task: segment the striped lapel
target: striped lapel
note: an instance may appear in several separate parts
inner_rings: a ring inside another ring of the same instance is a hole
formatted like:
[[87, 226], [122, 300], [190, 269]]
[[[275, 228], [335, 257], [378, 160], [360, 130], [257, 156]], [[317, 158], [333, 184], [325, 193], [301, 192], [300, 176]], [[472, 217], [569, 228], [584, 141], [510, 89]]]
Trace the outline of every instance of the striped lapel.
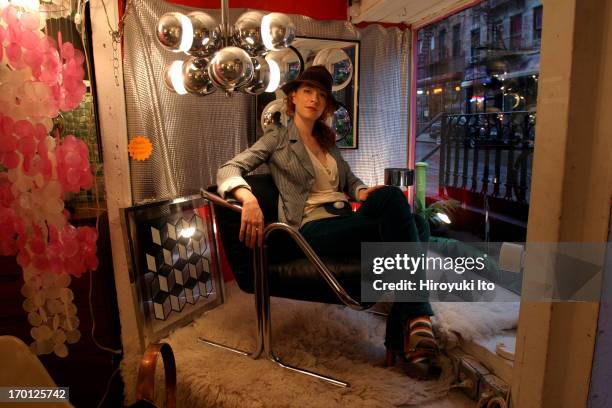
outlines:
[[303, 142], [299, 136], [299, 132], [293, 121], [290, 121], [288, 128], [288, 134], [291, 147], [294, 152], [302, 165], [306, 170], [314, 179], [315, 173], [313, 165], [309, 155]]

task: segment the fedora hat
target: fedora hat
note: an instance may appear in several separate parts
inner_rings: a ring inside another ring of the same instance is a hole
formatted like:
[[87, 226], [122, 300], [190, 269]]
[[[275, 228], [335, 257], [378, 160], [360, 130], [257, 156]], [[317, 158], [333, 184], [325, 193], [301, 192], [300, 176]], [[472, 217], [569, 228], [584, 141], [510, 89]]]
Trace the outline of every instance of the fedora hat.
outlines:
[[288, 97], [291, 92], [295, 91], [303, 84], [307, 84], [320, 89], [326, 92], [328, 101], [331, 100], [336, 107], [339, 106], [332, 93], [332, 88], [333, 80], [332, 76], [326, 68], [319, 65], [315, 65], [306, 69], [295, 79], [285, 84], [281, 88]]

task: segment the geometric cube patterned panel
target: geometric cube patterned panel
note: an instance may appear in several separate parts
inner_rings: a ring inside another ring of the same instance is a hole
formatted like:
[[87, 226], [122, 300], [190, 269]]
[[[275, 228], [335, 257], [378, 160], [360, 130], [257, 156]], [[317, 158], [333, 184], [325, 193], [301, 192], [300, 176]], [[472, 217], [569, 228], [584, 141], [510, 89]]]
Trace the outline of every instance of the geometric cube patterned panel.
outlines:
[[191, 196], [140, 204], [124, 209], [121, 215], [126, 239], [128, 244], [130, 263], [130, 280], [135, 298], [133, 303], [137, 308], [142, 338], [145, 344], [155, 342], [169, 334], [173, 329], [183, 326], [200, 314], [223, 303], [223, 284], [214, 234], [212, 203], [200, 196]]
[[200, 216], [194, 213], [185, 213], [178, 216], [170, 217], [162, 222], [153, 222], [149, 229], [151, 235], [150, 239], [151, 245], [146, 250], [147, 269], [154, 275], [148, 282], [149, 286], [148, 291], [153, 302], [154, 318], [160, 320], [166, 320], [172, 312], [181, 312], [187, 303], [194, 305], [201, 299], [207, 298], [213, 291], [213, 282], [211, 278], [210, 267], [211, 262], [209, 248], [210, 244], [207, 233], [207, 229]]

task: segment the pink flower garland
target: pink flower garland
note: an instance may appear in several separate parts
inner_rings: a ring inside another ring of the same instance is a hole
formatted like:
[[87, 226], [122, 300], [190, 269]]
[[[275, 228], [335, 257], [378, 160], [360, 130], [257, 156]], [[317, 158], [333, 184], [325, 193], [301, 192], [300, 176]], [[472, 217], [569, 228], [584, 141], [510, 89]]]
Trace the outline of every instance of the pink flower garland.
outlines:
[[97, 230], [90, 227], [74, 227], [68, 221], [69, 214], [64, 209], [64, 194], [92, 188], [93, 179], [88, 159], [88, 149], [85, 143], [71, 135], [62, 140], [48, 136], [52, 126], [51, 118], [78, 106], [86, 91], [84, 83], [83, 54], [58, 36], [58, 46], [40, 31], [40, 16], [36, 13], [24, 12], [8, 5], [0, 11], [0, 162], [8, 171], [0, 173], [0, 255], [17, 255], [17, 260], [24, 272], [24, 285], [21, 292], [27, 297], [23, 305], [32, 326], [32, 350], [39, 354], [53, 352], [62, 357], [68, 354], [65, 342], [77, 342], [80, 336], [72, 292], [68, 287], [71, 276], [79, 277], [88, 270], [95, 270], [99, 264], [96, 254]]

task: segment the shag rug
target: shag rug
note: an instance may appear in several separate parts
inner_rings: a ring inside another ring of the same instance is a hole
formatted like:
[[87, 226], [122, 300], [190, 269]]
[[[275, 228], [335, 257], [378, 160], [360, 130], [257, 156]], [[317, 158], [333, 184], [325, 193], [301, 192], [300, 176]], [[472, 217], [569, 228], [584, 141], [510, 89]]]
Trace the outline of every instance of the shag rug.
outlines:
[[[288, 371], [267, 360], [255, 360], [197, 342], [199, 336], [246, 350], [253, 350], [255, 343], [255, 315], [252, 295], [244, 294], [232, 283], [226, 285], [226, 303], [206, 313], [188, 326], [178, 329], [164, 340], [171, 345], [175, 355], [177, 370], [177, 407], [397, 407], [418, 406], [446, 396], [454, 379], [450, 362], [443, 359], [443, 373], [438, 381], [414, 381], [397, 368], [384, 368], [385, 351], [383, 343], [385, 328], [384, 319], [373, 314], [354, 311], [344, 307], [276, 298], [271, 299], [274, 349], [284, 362], [347, 381], [352, 386], [343, 389], [301, 374]], [[452, 331], [458, 331], [463, 339], [496, 333], [515, 326], [518, 316], [518, 306], [510, 303], [496, 305], [488, 304], [438, 303], [433, 305], [437, 315], [437, 331], [447, 346], [454, 344]], [[134, 401], [139, 355], [125, 355], [121, 368], [127, 403]], [[156, 397], [161, 407], [164, 395], [161, 376], [163, 370], [159, 366]]]

